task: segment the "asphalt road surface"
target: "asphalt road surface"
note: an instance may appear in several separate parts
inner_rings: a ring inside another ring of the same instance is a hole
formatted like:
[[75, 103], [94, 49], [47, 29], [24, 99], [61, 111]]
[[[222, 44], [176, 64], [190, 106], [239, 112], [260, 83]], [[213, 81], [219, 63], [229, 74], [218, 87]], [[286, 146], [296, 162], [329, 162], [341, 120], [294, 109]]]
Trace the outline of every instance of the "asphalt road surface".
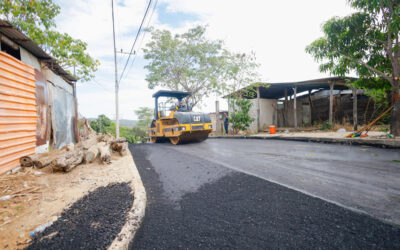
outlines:
[[158, 249], [235, 248], [240, 249], [291, 248], [304, 249], [325, 248], [387, 249], [400, 248], [400, 228], [399, 224], [400, 200], [400, 164], [395, 160], [400, 160], [400, 153], [394, 150], [327, 144], [264, 140], [210, 139], [201, 143], [174, 146], [168, 143], [134, 145], [130, 146], [147, 192], [148, 200], [145, 219], [131, 246], [136, 249]]
[[107, 249], [118, 234], [125, 223], [127, 214], [132, 205], [133, 199], [131, 192], [131, 188], [129, 183], [118, 183], [112, 184], [105, 187], [100, 187], [91, 192], [83, 197], [62, 213], [60, 218], [42, 232], [34, 236], [30, 245], [24, 249], [30, 250], [35, 249], [52, 249], [56, 250], [83, 249]]

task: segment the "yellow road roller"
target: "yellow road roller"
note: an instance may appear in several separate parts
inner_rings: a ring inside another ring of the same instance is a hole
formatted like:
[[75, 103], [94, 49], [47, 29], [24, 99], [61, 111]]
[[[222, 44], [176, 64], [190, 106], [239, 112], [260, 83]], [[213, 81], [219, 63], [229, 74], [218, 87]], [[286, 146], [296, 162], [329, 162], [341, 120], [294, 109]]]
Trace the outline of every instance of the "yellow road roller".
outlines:
[[[209, 133], [212, 131], [212, 125], [209, 113], [193, 112], [190, 106], [182, 101], [182, 99], [190, 95], [190, 92], [173, 91], [165, 90], [161, 90], [153, 94], [155, 102], [154, 118], [149, 129], [149, 136], [154, 144], [155, 143], [169, 140], [173, 145], [194, 142], [200, 142], [208, 138]], [[176, 98], [179, 102], [169, 107], [164, 103], [158, 103], [158, 97]]]

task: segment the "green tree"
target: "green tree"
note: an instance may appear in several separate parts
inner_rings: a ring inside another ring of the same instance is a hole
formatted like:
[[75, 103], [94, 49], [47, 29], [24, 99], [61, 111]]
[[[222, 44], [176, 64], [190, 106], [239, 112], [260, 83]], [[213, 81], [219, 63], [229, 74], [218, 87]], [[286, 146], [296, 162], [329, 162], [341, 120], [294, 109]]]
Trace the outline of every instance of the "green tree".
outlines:
[[206, 26], [197, 26], [182, 34], [177, 34], [173, 35], [170, 31], [151, 29], [152, 38], [143, 50], [145, 59], [149, 60], [149, 64], [144, 67], [149, 71], [146, 77], [150, 89], [157, 87], [165, 87], [172, 90], [187, 91], [193, 93], [186, 100], [194, 106], [201, 102], [202, 98], [207, 97], [211, 94], [220, 91], [224, 82], [229, 75], [228, 68], [226, 64], [231, 54], [223, 48], [223, 42], [220, 40], [210, 40], [206, 38]]
[[227, 75], [226, 79], [227, 81], [222, 83], [222, 88], [224, 93], [234, 98], [238, 98], [242, 96], [254, 97], [256, 93], [255, 89], [257, 86], [266, 85], [260, 83], [260, 76], [257, 70], [259, 67], [259, 63], [257, 63], [255, 53], [251, 52], [248, 56], [244, 53], [238, 53], [226, 52], [228, 55], [225, 61], [225, 66]]
[[136, 126], [145, 130], [146, 130], [149, 128], [154, 116], [153, 109], [152, 109], [148, 107], [140, 107], [139, 109], [135, 110], [135, 114], [137, 115], [138, 121], [136, 125]]
[[87, 44], [79, 39], [74, 39], [69, 35], [65, 33], [61, 33], [55, 30], [56, 27], [55, 18], [60, 12], [60, 7], [51, 0], [2, 0], [0, 3], [0, 16], [18, 28], [29, 37], [44, 50], [55, 58], [59, 63], [63, 67], [70, 70], [75, 69], [75, 74], [80, 80], [87, 81], [94, 77], [94, 73], [97, 69], [99, 65], [99, 61], [92, 58], [87, 52]]
[[101, 115], [99, 115], [97, 119], [93, 121], [91, 121], [90, 125], [94, 131], [104, 133], [108, 132], [111, 132], [112, 128], [111, 129], [112, 124], [111, 120], [106, 116], [103, 114]]
[[232, 127], [235, 134], [239, 131], [246, 131], [250, 126], [250, 124], [255, 120], [250, 116], [249, 112], [251, 108], [252, 104], [252, 103], [249, 99], [245, 99], [239, 98], [241, 99], [234, 99], [234, 106], [233, 111], [230, 115], [229, 120], [232, 125]]
[[362, 88], [379, 90], [382, 92], [390, 91], [389, 100], [394, 106], [391, 115], [391, 131], [396, 136], [400, 136], [400, 105], [399, 94], [400, 60], [400, 1], [396, 0], [349, 0], [349, 3], [359, 11], [343, 18], [334, 17], [326, 22], [323, 26], [324, 37], [318, 39], [309, 45], [306, 49], [317, 61], [321, 62], [320, 69], [323, 72], [329, 72], [335, 75], [342, 76], [351, 72], [356, 72], [360, 79], [354, 84]]

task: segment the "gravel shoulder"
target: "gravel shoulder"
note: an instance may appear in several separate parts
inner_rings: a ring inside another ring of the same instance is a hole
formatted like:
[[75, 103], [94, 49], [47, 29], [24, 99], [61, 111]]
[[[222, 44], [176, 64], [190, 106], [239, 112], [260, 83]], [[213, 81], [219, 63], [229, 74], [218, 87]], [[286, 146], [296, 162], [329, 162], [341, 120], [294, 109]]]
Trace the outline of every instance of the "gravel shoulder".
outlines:
[[393, 249], [400, 248], [400, 227], [382, 222], [367, 215], [361, 214], [322, 200], [262, 179], [229, 169], [208, 160], [181, 152], [175, 150], [167, 144], [151, 145], [136, 145], [131, 149], [148, 195], [148, 204], [146, 210], [146, 216], [131, 247], [137, 249], [175, 249], [224, 248], [245, 249], [286, 248], [302, 249], [319, 248], [328, 249], [345, 248], [368, 249]]

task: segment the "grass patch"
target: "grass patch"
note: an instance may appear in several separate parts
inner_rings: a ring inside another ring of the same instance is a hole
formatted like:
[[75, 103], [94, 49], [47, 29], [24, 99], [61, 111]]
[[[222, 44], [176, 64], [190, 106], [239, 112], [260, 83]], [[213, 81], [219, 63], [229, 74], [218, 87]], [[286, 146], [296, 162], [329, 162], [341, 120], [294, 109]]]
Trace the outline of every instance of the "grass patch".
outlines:
[[399, 162], [400, 164], [400, 160], [396, 159], [393, 159], [392, 162]]
[[24, 209], [24, 207], [22, 206], [16, 206], [15, 209], [19, 211], [25, 210]]

